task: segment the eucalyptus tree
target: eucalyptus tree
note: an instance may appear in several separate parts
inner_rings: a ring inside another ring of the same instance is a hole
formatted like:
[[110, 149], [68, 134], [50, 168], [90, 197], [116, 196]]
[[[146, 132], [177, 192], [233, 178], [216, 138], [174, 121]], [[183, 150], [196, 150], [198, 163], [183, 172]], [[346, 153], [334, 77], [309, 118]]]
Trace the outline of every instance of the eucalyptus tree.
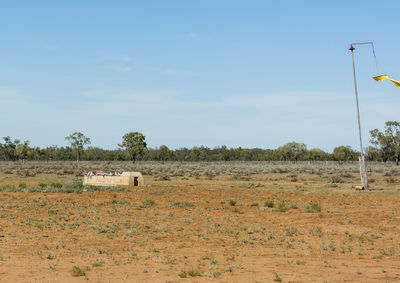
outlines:
[[374, 129], [370, 131], [371, 138], [370, 142], [375, 145], [379, 147], [383, 155], [383, 159], [386, 163], [387, 160], [393, 159], [396, 161], [396, 165], [399, 165], [400, 161], [400, 122], [396, 121], [386, 121], [385, 124], [385, 130], [382, 132], [377, 129]]
[[85, 146], [91, 144], [90, 138], [86, 137], [83, 133], [79, 132], [75, 132], [65, 138], [69, 142], [71, 146], [76, 152], [77, 163], [78, 162], [83, 151]]
[[118, 146], [126, 151], [130, 159], [134, 162], [136, 161], [138, 157], [142, 155], [147, 148], [147, 144], [145, 141], [145, 137], [142, 133], [136, 132], [132, 132], [125, 134], [122, 138], [122, 143], [118, 145]]

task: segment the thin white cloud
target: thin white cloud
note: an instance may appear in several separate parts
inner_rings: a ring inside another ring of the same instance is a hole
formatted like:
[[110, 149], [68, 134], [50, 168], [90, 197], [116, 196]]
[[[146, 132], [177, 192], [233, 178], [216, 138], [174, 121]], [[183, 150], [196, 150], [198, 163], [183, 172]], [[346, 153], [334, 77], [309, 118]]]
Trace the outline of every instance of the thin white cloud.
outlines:
[[17, 105], [21, 103], [24, 103], [26, 99], [22, 96], [21, 96], [19, 92], [10, 88], [4, 87], [0, 87], [0, 100], [3, 106], [10, 105]]
[[[263, 94], [235, 94], [212, 100], [189, 100], [183, 91], [136, 91], [112, 89], [88, 91], [84, 93], [82, 101], [77, 102], [76, 108], [56, 108], [50, 103], [36, 101], [9, 89], [0, 88], [0, 97], [4, 109], [0, 114], [0, 119], [6, 121], [11, 119], [13, 123], [2, 123], [0, 130], [1, 134], [29, 140], [38, 145], [64, 144], [64, 138], [68, 133], [79, 130], [91, 137], [94, 145], [111, 148], [120, 142], [121, 136], [128, 131], [136, 130], [145, 133], [150, 147], [165, 144], [173, 148], [184, 146], [190, 147], [196, 145], [216, 146], [224, 144], [231, 146], [274, 148], [292, 140], [306, 143], [310, 147], [318, 147], [328, 151], [337, 145], [348, 144], [357, 148], [358, 137], [354, 101], [352, 94], [308, 92], [295, 92]], [[385, 120], [397, 120], [398, 104], [377, 104], [364, 102], [362, 106], [362, 122], [364, 141], [369, 139], [368, 131], [376, 127], [383, 128]]]
[[116, 62], [124, 62], [126, 63], [134, 61], [134, 59], [132, 56], [124, 54], [120, 55], [106, 56], [99, 56], [95, 58], [96, 61], [102, 63], [107, 62], [105, 63]]
[[119, 60], [123, 62], [132, 62], [133, 60], [134, 59], [130, 56], [126, 55], [122, 55], [118, 57]]
[[107, 69], [118, 72], [130, 72], [132, 71], [132, 67], [128, 66], [113, 64], [115, 65], [111, 65], [107, 66]]
[[115, 56], [105, 56], [97, 57], [95, 61], [101, 64], [103, 68], [114, 71], [119, 72], [130, 72], [134, 69], [132, 67], [133, 57], [132, 57], [128, 55], [119, 55]]
[[189, 32], [185, 34], [185, 38], [189, 40], [195, 40], [199, 39], [199, 35], [197, 33], [193, 32]]
[[172, 68], [156, 68], [155, 70], [160, 73], [163, 74], [173, 76], [190, 76], [194, 75], [193, 72], [185, 70], [181, 70]]

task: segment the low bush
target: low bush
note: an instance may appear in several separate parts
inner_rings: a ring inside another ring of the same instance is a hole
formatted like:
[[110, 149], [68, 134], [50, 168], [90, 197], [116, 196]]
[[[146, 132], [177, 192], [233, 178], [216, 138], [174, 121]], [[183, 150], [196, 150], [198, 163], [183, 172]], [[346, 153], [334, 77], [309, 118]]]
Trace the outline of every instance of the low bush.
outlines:
[[273, 208], [274, 206], [274, 202], [272, 201], [267, 201], [264, 203], [264, 207]]
[[156, 202], [154, 200], [150, 199], [143, 201], [141, 205], [140, 204], [140, 208], [150, 208], [156, 205]]
[[231, 206], [235, 206], [237, 202], [234, 200], [230, 200], [229, 203]]
[[26, 183], [22, 182], [20, 184], [19, 182], [18, 188], [23, 189], [25, 189], [27, 187]]
[[305, 208], [305, 212], [313, 213], [314, 212], [320, 212], [322, 209], [320, 204], [318, 203], [313, 202], [309, 202], [306, 206]]
[[171, 206], [179, 208], [191, 208], [195, 207], [195, 205], [189, 202], [176, 202]]
[[70, 272], [72, 276], [77, 277], [81, 276], [85, 276], [86, 274], [85, 270], [84, 270], [77, 266], [74, 266]]

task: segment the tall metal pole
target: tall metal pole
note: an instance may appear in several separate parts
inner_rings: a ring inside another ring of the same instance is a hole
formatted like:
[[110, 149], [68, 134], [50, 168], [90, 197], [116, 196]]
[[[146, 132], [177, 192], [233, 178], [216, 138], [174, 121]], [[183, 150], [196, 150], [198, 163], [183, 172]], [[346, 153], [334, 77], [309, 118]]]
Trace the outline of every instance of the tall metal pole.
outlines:
[[[362, 140], [361, 127], [359, 109], [358, 95], [357, 88], [356, 76], [354, 58], [354, 53], [355, 47], [354, 49], [353, 44], [351, 44], [350, 49], [352, 56], [353, 73], [354, 81], [355, 92], [356, 102], [357, 111], [358, 125], [359, 133], [360, 145], [360, 149], [361, 155], [359, 159], [360, 172], [361, 180], [361, 187], [363, 190], [368, 188], [367, 174], [366, 171], [365, 159], [363, 149]], [[362, 43], [360, 44], [364, 44], [366, 43]]]
[[354, 52], [353, 52], [355, 48], [351, 45], [350, 49], [348, 50], [351, 50], [352, 58], [353, 72], [354, 80], [355, 94], [357, 110], [358, 126], [359, 131], [360, 147], [361, 154], [363, 157], [363, 149], [362, 140], [361, 127], [359, 109], [358, 94], [357, 89], [356, 74], [355, 69], [354, 56]]

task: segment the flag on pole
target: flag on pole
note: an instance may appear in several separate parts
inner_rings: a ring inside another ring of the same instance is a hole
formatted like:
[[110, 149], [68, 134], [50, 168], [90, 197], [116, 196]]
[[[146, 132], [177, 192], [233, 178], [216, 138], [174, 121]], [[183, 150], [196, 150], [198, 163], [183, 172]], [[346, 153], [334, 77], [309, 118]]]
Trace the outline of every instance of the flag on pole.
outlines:
[[381, 76], [376, 76], [372, 78], [377, 81], [382, 81], [387, 79], [389, 80], [399, 88], [400, 88], [400, 81], [397, 81], [390, 78], [386, 75], [379, 75]]

